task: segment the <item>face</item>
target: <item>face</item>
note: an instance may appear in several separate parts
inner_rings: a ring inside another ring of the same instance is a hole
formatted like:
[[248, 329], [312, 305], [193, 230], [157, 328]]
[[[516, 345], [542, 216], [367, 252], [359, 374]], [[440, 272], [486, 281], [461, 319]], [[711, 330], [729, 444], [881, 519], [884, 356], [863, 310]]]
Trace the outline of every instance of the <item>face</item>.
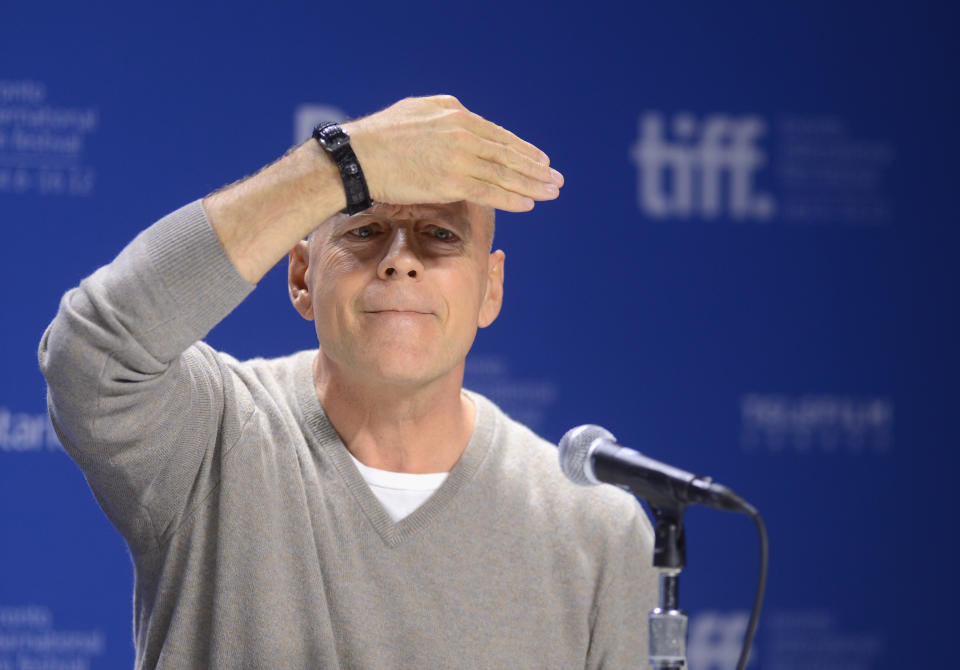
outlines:
[[392, 206], [380, 204], [356, 216], [337, 215], [324, 222], [307, 241], [302, 242], [290, 253], [290, 286], [293, 303], [304, 317], [314, 321], [322, 353], [343, 373], [359, 377], [367, 382], [409, 386], [423, 385], [449, 374], [459, 374], [478, 327], [485, 327], [495, 320], [502, 302], [503, 252], [489, 253], [491, 228], [485, 211], [475, 205], [463, 202], [441, 205]]

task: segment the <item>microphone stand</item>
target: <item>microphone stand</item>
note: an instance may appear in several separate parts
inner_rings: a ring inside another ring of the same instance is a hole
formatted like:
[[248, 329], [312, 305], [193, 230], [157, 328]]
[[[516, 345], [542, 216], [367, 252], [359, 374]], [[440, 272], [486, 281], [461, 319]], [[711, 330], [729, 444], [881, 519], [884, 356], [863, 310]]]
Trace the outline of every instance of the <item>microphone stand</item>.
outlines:
[[687, 614], [678, 607], [678, 579], [686, 559], [685, 532], [681, 521], [685, 506], [677, 503], [651, 507], [656, 524], [653, 566], [659, 570], [659, 606], [649, 612], [649, 641], [650, 663], [655, 670], [685, 670], [686, 660]]
[[760, 537], [761, 558], [758, 585], [737, 669], [744, 670], [757, 626], [765, 588], [768, 559], [768, 542], [764, 523], [756, 509], [729, 489], [713, 482], [710, 477], [701, 477], [653, 460], [616, 444], [614, 436], [600, 426], [584, 425], [568, 431], [559, 444], [560, 468], [577, 484], [612, 484], [631, 492], [648, 505], [656, 522], [653, 567], [659, 571], [659, 605], [649, 612], [649, 661], [654, 670], [685, 670], [686, 664], [687, 614], [678, 606], [679, 575], [686, 562], [685, 533], [682, 520], [686, 505], [695, 503], [750, 516], [756, 523]]

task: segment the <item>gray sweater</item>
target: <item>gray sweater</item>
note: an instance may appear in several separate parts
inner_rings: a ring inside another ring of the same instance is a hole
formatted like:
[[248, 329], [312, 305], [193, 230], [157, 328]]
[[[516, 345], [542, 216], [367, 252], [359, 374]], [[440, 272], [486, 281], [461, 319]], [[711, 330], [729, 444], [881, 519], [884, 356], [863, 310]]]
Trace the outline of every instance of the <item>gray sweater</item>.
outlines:
[[310, 350], [279, 359], [239, 362], [199, 341], [252, 290], [228, 260], [198, 200], [144, 230], [115, 260], [66, 293], [39, 346], [40, 366], [48, 382], [48, 408], [64, 446], [83, 471], [101, 507], [128, 542], [135, 566], [134, 623], [137, 668], [354, 668], [358, 669], [521, 668], [641, 668], [647, 665], [646, 613], [656, 602], [656, 575], [650, 567], [653, 531], [635, 499], [613, 487], [581, 488], [567, 482], [557, 466], [556, 449], [474, 393], [478, 419], [469, 445], [441, 488], [415, 512], [395, 524], [365, 483], [313, 392]]

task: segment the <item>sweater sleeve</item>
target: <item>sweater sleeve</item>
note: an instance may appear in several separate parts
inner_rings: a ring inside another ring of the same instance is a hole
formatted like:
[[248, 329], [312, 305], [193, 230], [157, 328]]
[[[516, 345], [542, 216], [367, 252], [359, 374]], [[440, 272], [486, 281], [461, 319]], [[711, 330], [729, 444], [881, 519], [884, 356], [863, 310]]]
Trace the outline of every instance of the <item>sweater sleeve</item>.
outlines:
[[102, 509], [135, 550], [148, 551], [157, 546], [195, 500], [201, 499], [216, 482], [218, 468], [214, 452], [236, 431], [223, 424], [224, 377], [218, 355], [199, 341], [254, 289], [235, 270], [206, 217], [198, 200], [163, 218], [138, 235], [111, 263], [101, 268], [63, 296], [57, 314], [42, 336], [38, 353], [40, 367], [48, 383], [47, 401], [51, 419], [66, 450], [82, 469]]
[[653, 550], [653, 529], [640, 504], [633, 500], [633, 512], [611, 543], [604, 565], [604, 574], [592, 614], [591, 634], [586, 666], [587, 670], [608, 670], [647, 667], [649, 663], [648, 632], [650, 610], [657, 606], [658, 592], [658, 572], [652, 568]]

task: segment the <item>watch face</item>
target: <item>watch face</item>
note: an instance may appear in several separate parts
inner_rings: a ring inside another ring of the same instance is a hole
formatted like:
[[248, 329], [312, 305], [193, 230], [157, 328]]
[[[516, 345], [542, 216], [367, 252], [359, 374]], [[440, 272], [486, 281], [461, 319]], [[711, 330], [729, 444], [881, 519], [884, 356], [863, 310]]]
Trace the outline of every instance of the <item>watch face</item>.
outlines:
[[349, 136], [337, 125], [333, 125], [325, 128], [320, 132], [321, 139], [325, 147], [332, 151], [337, 149], [344, 145], [349, 143]]

